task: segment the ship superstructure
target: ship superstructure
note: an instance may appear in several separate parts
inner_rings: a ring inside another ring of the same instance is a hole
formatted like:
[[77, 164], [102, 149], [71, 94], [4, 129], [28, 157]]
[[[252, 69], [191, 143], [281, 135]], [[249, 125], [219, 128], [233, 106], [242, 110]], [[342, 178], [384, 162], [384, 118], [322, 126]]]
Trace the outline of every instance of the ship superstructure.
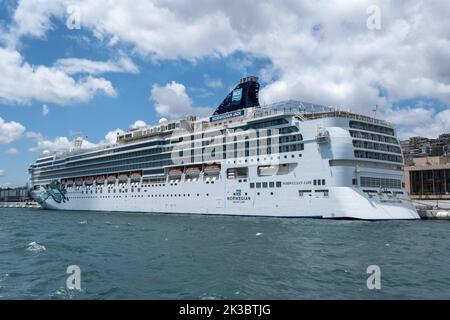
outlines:
[[393, 125], [385, 121], [325, 106], [291, 100], [259, 107], [258, 97], [259, 85], [257, 77], [243, 78], [209, 119], [190, 116], [180, 120], [162, 120], [159, 124], [142, 127], [118, 135], [116, 144], [90, 149], [77, 148], [68, 152], [44, 155], [29, 167], [33, 197], [46, 209], [203, 214], [333, 218], [378, 220], [389, 219], [415, 219], [419, 218], [404, 189], [403, 158]]

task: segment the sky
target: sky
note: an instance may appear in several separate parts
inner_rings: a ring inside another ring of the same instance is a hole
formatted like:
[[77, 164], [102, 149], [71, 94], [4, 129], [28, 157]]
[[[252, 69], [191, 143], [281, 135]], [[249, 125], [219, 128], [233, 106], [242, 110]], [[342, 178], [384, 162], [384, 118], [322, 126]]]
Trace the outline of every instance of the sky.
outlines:
[[295, 99], [338, 107], [373, 116], [373, 106], [378, 105], [376, 116], [396, 123], [400, 138], [423, 136], [434, 138], [450, 129], [450, 2], [437, 0], [376, 1], [336, 0], [223, 1], [205, 0], [129, 0], [0, 0], [0, 186], [24, 185], [27, 180], [27, 168], [44, 150], [60, 151], [69, 149], [75, 136], [81, 134], [87, 137], [84, 146], [89, 147], [113, 142], [117, 131], [126, 131], [132, 127], [155, 123], [162, 117], [175, 119], [190, 114], [202, 116], [209, 115], [243, 76], [258, 75], [261, 85], [260, 102], [264, 104], [289, 99]]

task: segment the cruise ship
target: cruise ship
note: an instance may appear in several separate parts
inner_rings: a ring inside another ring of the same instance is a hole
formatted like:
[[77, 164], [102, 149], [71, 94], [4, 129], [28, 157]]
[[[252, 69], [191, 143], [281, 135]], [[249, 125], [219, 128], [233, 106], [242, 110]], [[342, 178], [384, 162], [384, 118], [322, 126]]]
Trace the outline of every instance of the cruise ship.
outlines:
[[394, 126], [385, 121], [331, 107], [291, 100], [261, 106], [258, 97], [260, 86], [257, 77], [246, 77], [230, 92], [210, 117], [200, 118], [191, 115], [179, 120], [161, 119], [158, 124], [133, 129], [117, 135], [116, 144], [84, 149], [82, 138], [77, 138], [71, 150], [52, 154], [46, 152], [29, 167], [29, 184], [33, 198], [45, 209], [123, 212], [289, 217], [377, 220], [399, 219], [418, 219], [419, 217], [404, 188], [403, 165], [404, 161]]

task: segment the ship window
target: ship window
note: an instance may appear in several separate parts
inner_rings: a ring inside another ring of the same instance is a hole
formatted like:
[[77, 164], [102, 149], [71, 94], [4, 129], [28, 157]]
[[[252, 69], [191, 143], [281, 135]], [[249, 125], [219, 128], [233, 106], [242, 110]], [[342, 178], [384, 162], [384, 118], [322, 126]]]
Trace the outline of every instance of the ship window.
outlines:
[[275, 183], [273, 182], [269, 182], [269, 186], [270, 188], [274, 188]]
[[276, 186], [277, 188], [281, 188], [282, 184], [281, 182], [276, 182]]
[[250, 187], [252, 190], [255, 186], [255, 183], [250, 183]]
[[227, 178], [230, 179], [244, 178], [248, 178], [248, 167], [243, 167], [239, 168], [233, 168], [227, 169]]
[[322, 179], [322, 185], [325, 185], [325, 179]]
[[357, 180], [358, 179], [354, 178], [352, 180], [352, 185], [357, 185]]
[[263, 188], [267, 188], [268, 187], [268, 183], [267, 182], [263, 182]]
[[256, 183], [256, 188], [261, 188], [261, 183]]

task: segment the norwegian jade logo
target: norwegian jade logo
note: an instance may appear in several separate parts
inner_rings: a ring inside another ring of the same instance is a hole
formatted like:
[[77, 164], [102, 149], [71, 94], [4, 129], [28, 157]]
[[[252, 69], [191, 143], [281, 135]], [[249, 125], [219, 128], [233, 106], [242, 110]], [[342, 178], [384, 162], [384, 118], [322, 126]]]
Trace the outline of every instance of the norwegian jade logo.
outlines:
[[36, 200], [40, 205], [44, 204], [47, 200], [47, 199], [51, 197], [56, 203], [64, 203], [69, 200], [66, 196], [67, 192], [65, 188], [55, 180], [54, 179], [45, 189]]
[[240, 102], [242, 98], [242, 88], [238, 88], [240, 89], [235, 89], [232, 94], [232, 101], [235, 102]]
[[228, 196], [227, 199], [228, 201], [232, 201], [234, 203], [243, 203], [246, 201], [252, 200], [251, 199], [251, 197], [246, 194], [244, 195], [242, 194], [242, 190], [240, 189], [236, 189], [232, 196]]

